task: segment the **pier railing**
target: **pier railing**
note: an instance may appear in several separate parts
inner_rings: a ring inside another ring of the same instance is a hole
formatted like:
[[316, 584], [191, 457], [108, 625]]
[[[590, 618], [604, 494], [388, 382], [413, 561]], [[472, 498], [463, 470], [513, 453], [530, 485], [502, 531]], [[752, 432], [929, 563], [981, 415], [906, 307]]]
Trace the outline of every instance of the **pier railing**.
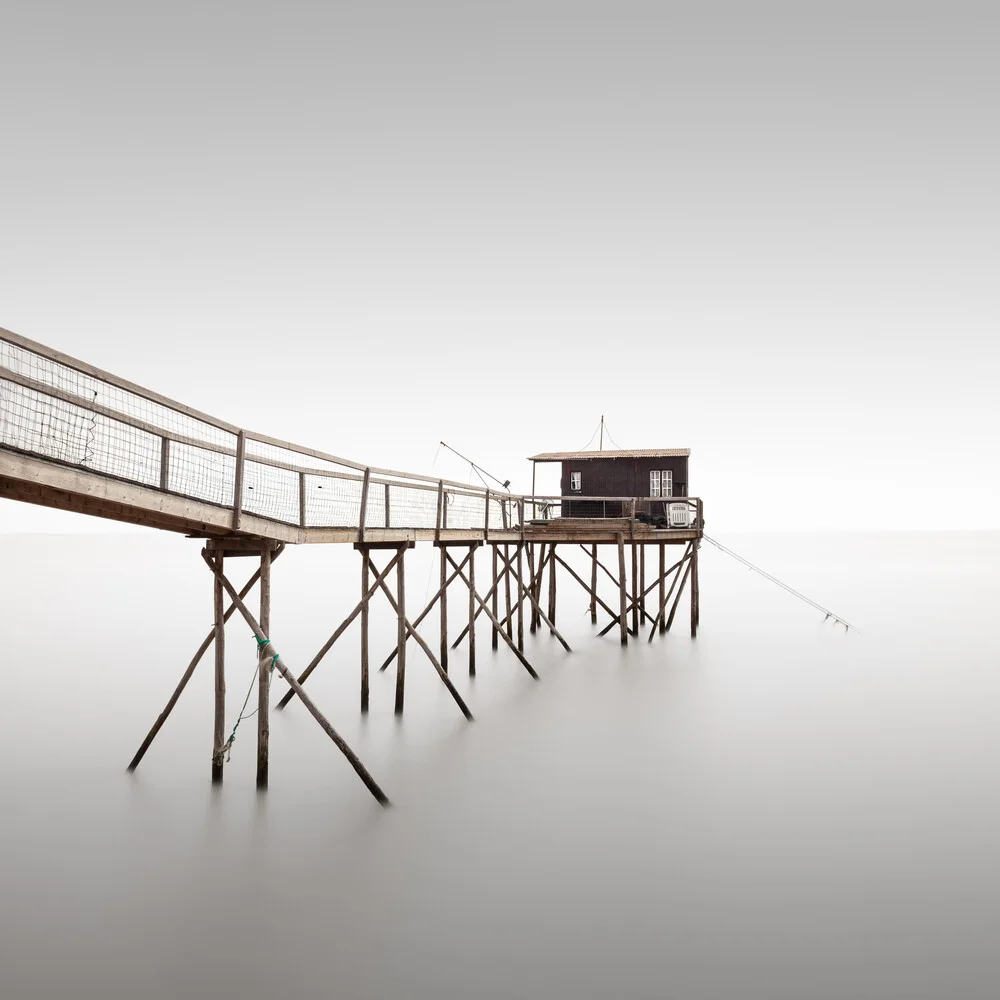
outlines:
[[665, 527], [689, 527], [701, 524], [701, 502], [692, 498], [640, 498], [530, 497], [495, 492], [475, 485], [366, 465], [237, 427], [0, 327], [0, 447], [116, 480], [229, 509], [232, 529], [239, 529], [244, 514], [299, 528], [398, 528], [485, 531], [523, 528], [527, 522], [563, 517], [627, 517]]

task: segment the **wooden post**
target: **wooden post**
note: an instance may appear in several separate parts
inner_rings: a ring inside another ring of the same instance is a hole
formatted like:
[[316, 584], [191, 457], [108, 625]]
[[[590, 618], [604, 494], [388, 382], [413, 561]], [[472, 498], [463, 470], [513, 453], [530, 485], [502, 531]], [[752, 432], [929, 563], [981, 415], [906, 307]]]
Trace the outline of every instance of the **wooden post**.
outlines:
[[388, 483], [385, 483], [383, 487], [384, 491], [384, 527], [389, 529], [391, 520], [390, 499], [390, 487]]
[[632, 592], [631, 596], [632, 618], [632, 630], [633, 634], [638, 635], [639, 620], [639, 605], [637, 589], [638, 579], [638, 548], [634, 538], [631, 543], [631, 582]]
[[405, 669], [405, 651], [407, 635], [405, 613], [405, 557], [406, 545], [401, 545], [399, 551], [399, 558], [397, 565], [397, 669], [394, 713], [398, 716], [403, 714], [404, 704]]
[[360, 692], [361, 712], [366, 714], [369, 710], [370, 693], [369, 688], [369, 657], [370, 623], [369, 595], [370, 583], [370, 557], [367, 549], [363, 547], [360, 551], [362, 563], [361, 583], [362, 603], [360, 623], [361, 635], [361, 688]]
[[[491, 546], [492, 552], [492, 586], [491, 609], [495, 619], [498, 614], [498, 584], [499, 580], [498, 571], [498, 562], [497, 543], [493, 542]], [[497, 651], [498, 647], [498, 631], [495, 625], [491, 625], [491, 647], [493, 651]]]
[[245, 462], [245, 432], [241, 430], [237, 436], [237, 442], [235, 462], [233, 509], [232, 526], [234, 530], [239, 529], [242, 509]]
[[359, 523], [358, 542], [363, 542], [364, 538], [368, 499], [370, 483], [370, 468], [366, 466], [362, 482], [362, 486], [359, 515]]
[[523, 612], [524, 600], [523, 561], [523, 543], [516, 543], [517, 572], [516, 576], [518, 589], [517, 614], [517, 641], [518, 649], [523, 653], [524, 647], [524, 616]]
[[162, 437], [161, 442], [160, 470], [159, 485], [161, 490], [167, 491], [169, 487], [170, 451], [170, 442], [168, 437]]
[[469, 614], [469, 676], [473, 678], [476, 674], [475, 649], [475, 630], [476, 608], [475, 579], [474, 562], [475, 546], [470, 546], [469, 571], [468, 583], [469, 587], [469, 600], [468, 604]]
[[699, 621], [700, 611], [699, 569], [698, 558], [699, 542], [695, 541], [692, 548], [691, 567], [690, 613], [691, 617], [690, 623], [691, 637], [696, 639]]
[[535, 623], [534, 598], [535, 576], [535, 543], [528, 541], [527, 546], [528, 570], [529, 574], [528, 586], [531, 597], [529, 604], [529, 628], [532, 633], [536, 631]]
[[640, 617], [644, 623], [646, 616], [646, 593], [645, 589], [646, 569], [646, 544], [640, 544], [639, 549], [639, 584], [638, 588], [639, 598], [639, 611]]
[[597, 624], [597, 572], [598, 568], [597, 561], [597, 546], [595, 543], [592, 547], [592, 566], [590, 592], [591, 599], [590, 603], [591, 623]]
[[618, 549], [620, 609], [619, 619], [621, 638], [621, 645], [627, 645], [628, 641], [627, 614], [627, 589], [624, 541], [624, 533], [620, 532], [617, 539]]
[[553, 541], [550, 545], [548, 564], [549, 568], [548, 618], [554, 624], [556, 621], [556, 587], [557, 579], [555, 555], [556, 549], [556, 545]]
[[306, 474], [302, 471], [299, 475], [299, 487], [298, 491], [299, 497], [299, 525], [302, 529], [306, 527]]
[[440, 599], [440, 659], [442, 670], [447, 674], [448, 668], [447, 610], [448, 566], [444, 546], [439, 548], [440, 564], [440, 584], [442, 588]]
[[529, 583], [532, 590], [532, 612], [530, 616], [530, 632], [535, 633], [540, 626], [540, 620], [536, 608], [540, 605], [541, 595], [541, 582], [543, 578], [546, 553], [545, 542], [537, 544], [537, 571], [533, 568], [531, 572], [531, 579]]
[[659, 624], [659, 630], [661, 634], [665, 633], [665, 617], [663, 609], [666, 602], [666, 576], [665, 567], [666, 563], [665, 548], [665, 543], [660, 542], [658, 547], [659, 551], [658, 602], [659, 614], [657, 620]]
[[[215, 643], [215, 705], [213, 738], [212, 783], [217, 784], [223, 782], [224, 764], [225, 726], [225, 638], [224, 591], [220, 576], [216, 576], [214, 581]], [[221, 576], [224, 570], [222, 549], [218, 548], [215, 557], [215, 563]]]
[[[271, 659], [260, 655], [258, 666], [258, 707], [257, 711], [258, 741], [256, 788], [265, 790], [268, 785], [269, 755], [269, 693], [271, 669]], [[272, 558], [270, 543], [266, 542], [261, 552], [260, 563], [261, 576], [260, 603], [260, 626], [266, 637], [270, 635], [271, 564]]]
[[509, 545], [504, 542], [504, 572], [505, 604], [506, 616], [505, 620], [506, 626], [506, 634], [509, 640], [513, 638], [512, 619], [511, 587], [510, 582], [510, 564]]

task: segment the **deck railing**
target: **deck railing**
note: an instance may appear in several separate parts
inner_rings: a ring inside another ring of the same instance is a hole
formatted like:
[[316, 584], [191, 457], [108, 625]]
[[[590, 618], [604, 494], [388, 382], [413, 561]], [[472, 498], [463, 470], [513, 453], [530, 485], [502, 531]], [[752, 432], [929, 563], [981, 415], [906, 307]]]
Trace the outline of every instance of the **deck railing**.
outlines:
[[[701, 524], [700, 499], [533, 497], [494, 492], [475, 485], [366, 465], [237, 427], [0, 327], [0, 447], [132, 484], [230, 509], [232, 529], [238, 529], [245, 514], [300, 528], [401, 528], [490, 532], [522, 528], [531, 521], [561, 516], [665, 518], [667, 526], [682, 527], [680, 513], [669, 521], [676, 504], [692, 513], [684, 527]], [[585, 513], [583, 504], [599, 504], [601, 513]]]

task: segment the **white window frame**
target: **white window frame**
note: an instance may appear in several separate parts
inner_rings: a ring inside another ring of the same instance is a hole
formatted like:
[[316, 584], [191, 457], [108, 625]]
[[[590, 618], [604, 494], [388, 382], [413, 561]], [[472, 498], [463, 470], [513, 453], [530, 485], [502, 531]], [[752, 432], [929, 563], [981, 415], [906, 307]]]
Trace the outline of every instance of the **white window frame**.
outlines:
[[582, 490], [582, 471], [570, 471], [570, 493], [580, 493]]
[[649, 496], [652, 498], [668, 498], [673, 496], [673, 485], [672, 470], [650, 470], [650, 489]]

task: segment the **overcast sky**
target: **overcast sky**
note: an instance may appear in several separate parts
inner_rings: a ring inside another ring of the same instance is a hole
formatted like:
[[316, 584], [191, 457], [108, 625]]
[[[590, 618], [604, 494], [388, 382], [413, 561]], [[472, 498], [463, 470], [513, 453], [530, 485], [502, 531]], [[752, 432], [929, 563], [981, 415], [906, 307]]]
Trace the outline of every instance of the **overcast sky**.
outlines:
[[[20, 3], [0, 6], [0, 324], [241, 425], [374, 464], [466, 479], [468, 466], [435, 450], [441, 438], [518, 488], [530, 488], [529, 453], [583, 447], [602, 414], [621, 447], [691, 447], [691, 490], [705, 498], [708, 529], [1000, 527], [997, 403], [1000, 245], [997, 17], [995, 4], [544, 2], [273, 5]], [[79, 530], [82, 518], [0, 503], [2, 530]]]

